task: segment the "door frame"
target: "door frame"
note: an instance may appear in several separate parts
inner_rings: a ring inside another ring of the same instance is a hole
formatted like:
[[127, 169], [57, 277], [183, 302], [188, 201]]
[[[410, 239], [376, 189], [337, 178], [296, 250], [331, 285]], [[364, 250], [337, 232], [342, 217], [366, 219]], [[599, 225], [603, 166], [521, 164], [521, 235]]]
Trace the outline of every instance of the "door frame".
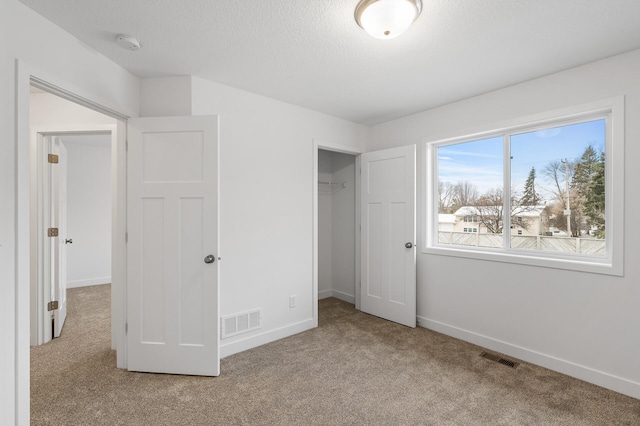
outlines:
[[360, 181], [359, 177], [360, 165], [360, 155], [363, 152], [349, 146], [341, 145], [314, 139], [312, 151], [313, 162], [312, 185], [313, 190], [312, 213], [312, 257], [312, 283], [312, 298], [313, 326], [318, 327], [318, 206], [318, 161], [320, 149], [327, 151], [353, 155], [355, 162], [355, 243], [355, 280], [354, 284], [355, 298], [355, 308], [360, 310], [360, 201]]
[[[31, 234], [31, 262], [32, 274], [31, 279], [30, 346], [42, 345], [46, 337], [46, 329], [50, 326], [49, 319], [45, 313], [46, 299], [46, 275], [51, 265], [47, 261], [49, 254], [48, 244], [43, 244], [46, 240], [45, 223], [50, 212], [47, 212], [48, 189], [44, 187], [47, 164], [44, 160], [47, 153], [47, 139], [69, 135], [110, 135], [112, 148], [117, 142], [117, 132], [116, 125], [106, 125], [76, 126], [67, 125], [57, 126], [49, 126], [42, 129], [38, 128], [32, 129], [30, 142], [32, 147], [31, 158], [31, 186], [30, 190], [31, 198], [30, 224]], [[112, 168], [111, 175], [112, 185], [118, 180]], [[112, 225], [114, 225], [114, 213], [112, 209]], [[116, 194], [112, 190], [112, 199]]]
[[119, 105], [114, 105], [94, 94], [78, 88], [71, 83], [32, 66], [21, 60], [16, 60], [15, 150], [16, 180], [16, 226], [15, 230], [16, 252], [15, 313], [15, 363], [14, 367], [15, 381], [15, 418], [20, 424], [28, 422], [30, 402], [30, 285], [33, 274], [31, 264], [31, 223], [30, 216], [31, 208], [30, 191], [31, 157], [33, 150], [30, 141], [29, 115], [30, 107], [30, 89], [31, 85], [116, 119], [117, 143], [112, 146], [112, 170], [115, 170], [116, 181], [112, 188], [112, 308], [112, 348], [117, 350], [117, 367], [126, 369], [126, 337], [124, 331], [126, 308], [126, 248], [125, 241], [126, 217], [126, 121], [130, 115], [136, 115], [131, 111], [124, 111]]

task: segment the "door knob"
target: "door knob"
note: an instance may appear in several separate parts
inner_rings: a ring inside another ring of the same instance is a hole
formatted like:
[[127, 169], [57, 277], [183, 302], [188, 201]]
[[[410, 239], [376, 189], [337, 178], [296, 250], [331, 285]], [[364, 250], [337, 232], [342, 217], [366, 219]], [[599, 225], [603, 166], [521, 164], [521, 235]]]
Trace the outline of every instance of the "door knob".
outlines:
[[213, 255], [209, 255], [204, 258], [204, 262], [207, 264], [213, 263], [215, 261], [215, 257]]
[[73, 243], [72, 239], [65, 239], [65, 244], [69, 244]]
[[413, 247], [413, 244], [411, 242], [407, 242], [406, 244], [405, 242], [405, 248], [408, 248], [409, 249]]

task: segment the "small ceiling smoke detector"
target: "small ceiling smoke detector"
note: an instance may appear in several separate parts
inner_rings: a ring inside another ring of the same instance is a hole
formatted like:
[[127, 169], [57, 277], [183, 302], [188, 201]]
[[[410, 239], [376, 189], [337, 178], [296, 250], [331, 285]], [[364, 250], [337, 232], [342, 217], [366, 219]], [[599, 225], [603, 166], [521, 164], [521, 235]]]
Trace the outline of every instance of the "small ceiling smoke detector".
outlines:
[[116, 35], [116, 43], [121, 47], [128, 50], [135, 51], [139, 50], [141, 48], [141, 44], [139, 40], [132, 36], [122, 34]]

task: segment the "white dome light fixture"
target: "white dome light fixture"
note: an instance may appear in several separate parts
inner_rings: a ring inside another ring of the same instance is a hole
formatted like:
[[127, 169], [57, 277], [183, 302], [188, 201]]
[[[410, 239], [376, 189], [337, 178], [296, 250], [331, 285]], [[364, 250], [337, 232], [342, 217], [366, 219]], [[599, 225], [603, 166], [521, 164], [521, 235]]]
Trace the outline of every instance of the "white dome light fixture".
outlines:
[[421, 12], [422, 8], [422, 0], [361, 0], [355, 10], [355, 19], [359, 26], [363, 28], [367, 33], [376, 38], [383, 39], [390, 39], [398, 36], [408, 29], [411, 24], [417, 19]]

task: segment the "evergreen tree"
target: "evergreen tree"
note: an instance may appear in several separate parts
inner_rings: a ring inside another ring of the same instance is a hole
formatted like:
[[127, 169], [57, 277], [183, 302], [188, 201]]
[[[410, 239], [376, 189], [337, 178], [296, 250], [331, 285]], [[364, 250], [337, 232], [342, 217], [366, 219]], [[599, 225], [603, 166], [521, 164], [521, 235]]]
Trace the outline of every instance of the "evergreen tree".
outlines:
[[573, 192], [577, 195], [572, 200], [572, 209], [579, 218], [577, 225], [582, 225], [589, 228], [596, 227], [596, 235], [600, 237], [604, 237], [605, 188], [604, 185], [605, 172], [604, 163], [604, 153], [598, 153], [590, 144], [585, 150], [577, 163], [571, 184]]
[[527, 206], [535, 206], [539, 204], [541, 199], [540, 195], [536, 192], [535, 187], [536, 172], [534, 167], [532, 167], [529, 174], [524, 187], [524, 192], [520, 200], [520, 205]]
[[588, 224], [597, 228], [595, 232], [597, 237], [604, 238], [605, 228], [605, 158], [604, 153], [600, 153], [597, 161], [594, 166], [588, 191], [586, 194], [585, 209], [585, 215], [588, 216]]

